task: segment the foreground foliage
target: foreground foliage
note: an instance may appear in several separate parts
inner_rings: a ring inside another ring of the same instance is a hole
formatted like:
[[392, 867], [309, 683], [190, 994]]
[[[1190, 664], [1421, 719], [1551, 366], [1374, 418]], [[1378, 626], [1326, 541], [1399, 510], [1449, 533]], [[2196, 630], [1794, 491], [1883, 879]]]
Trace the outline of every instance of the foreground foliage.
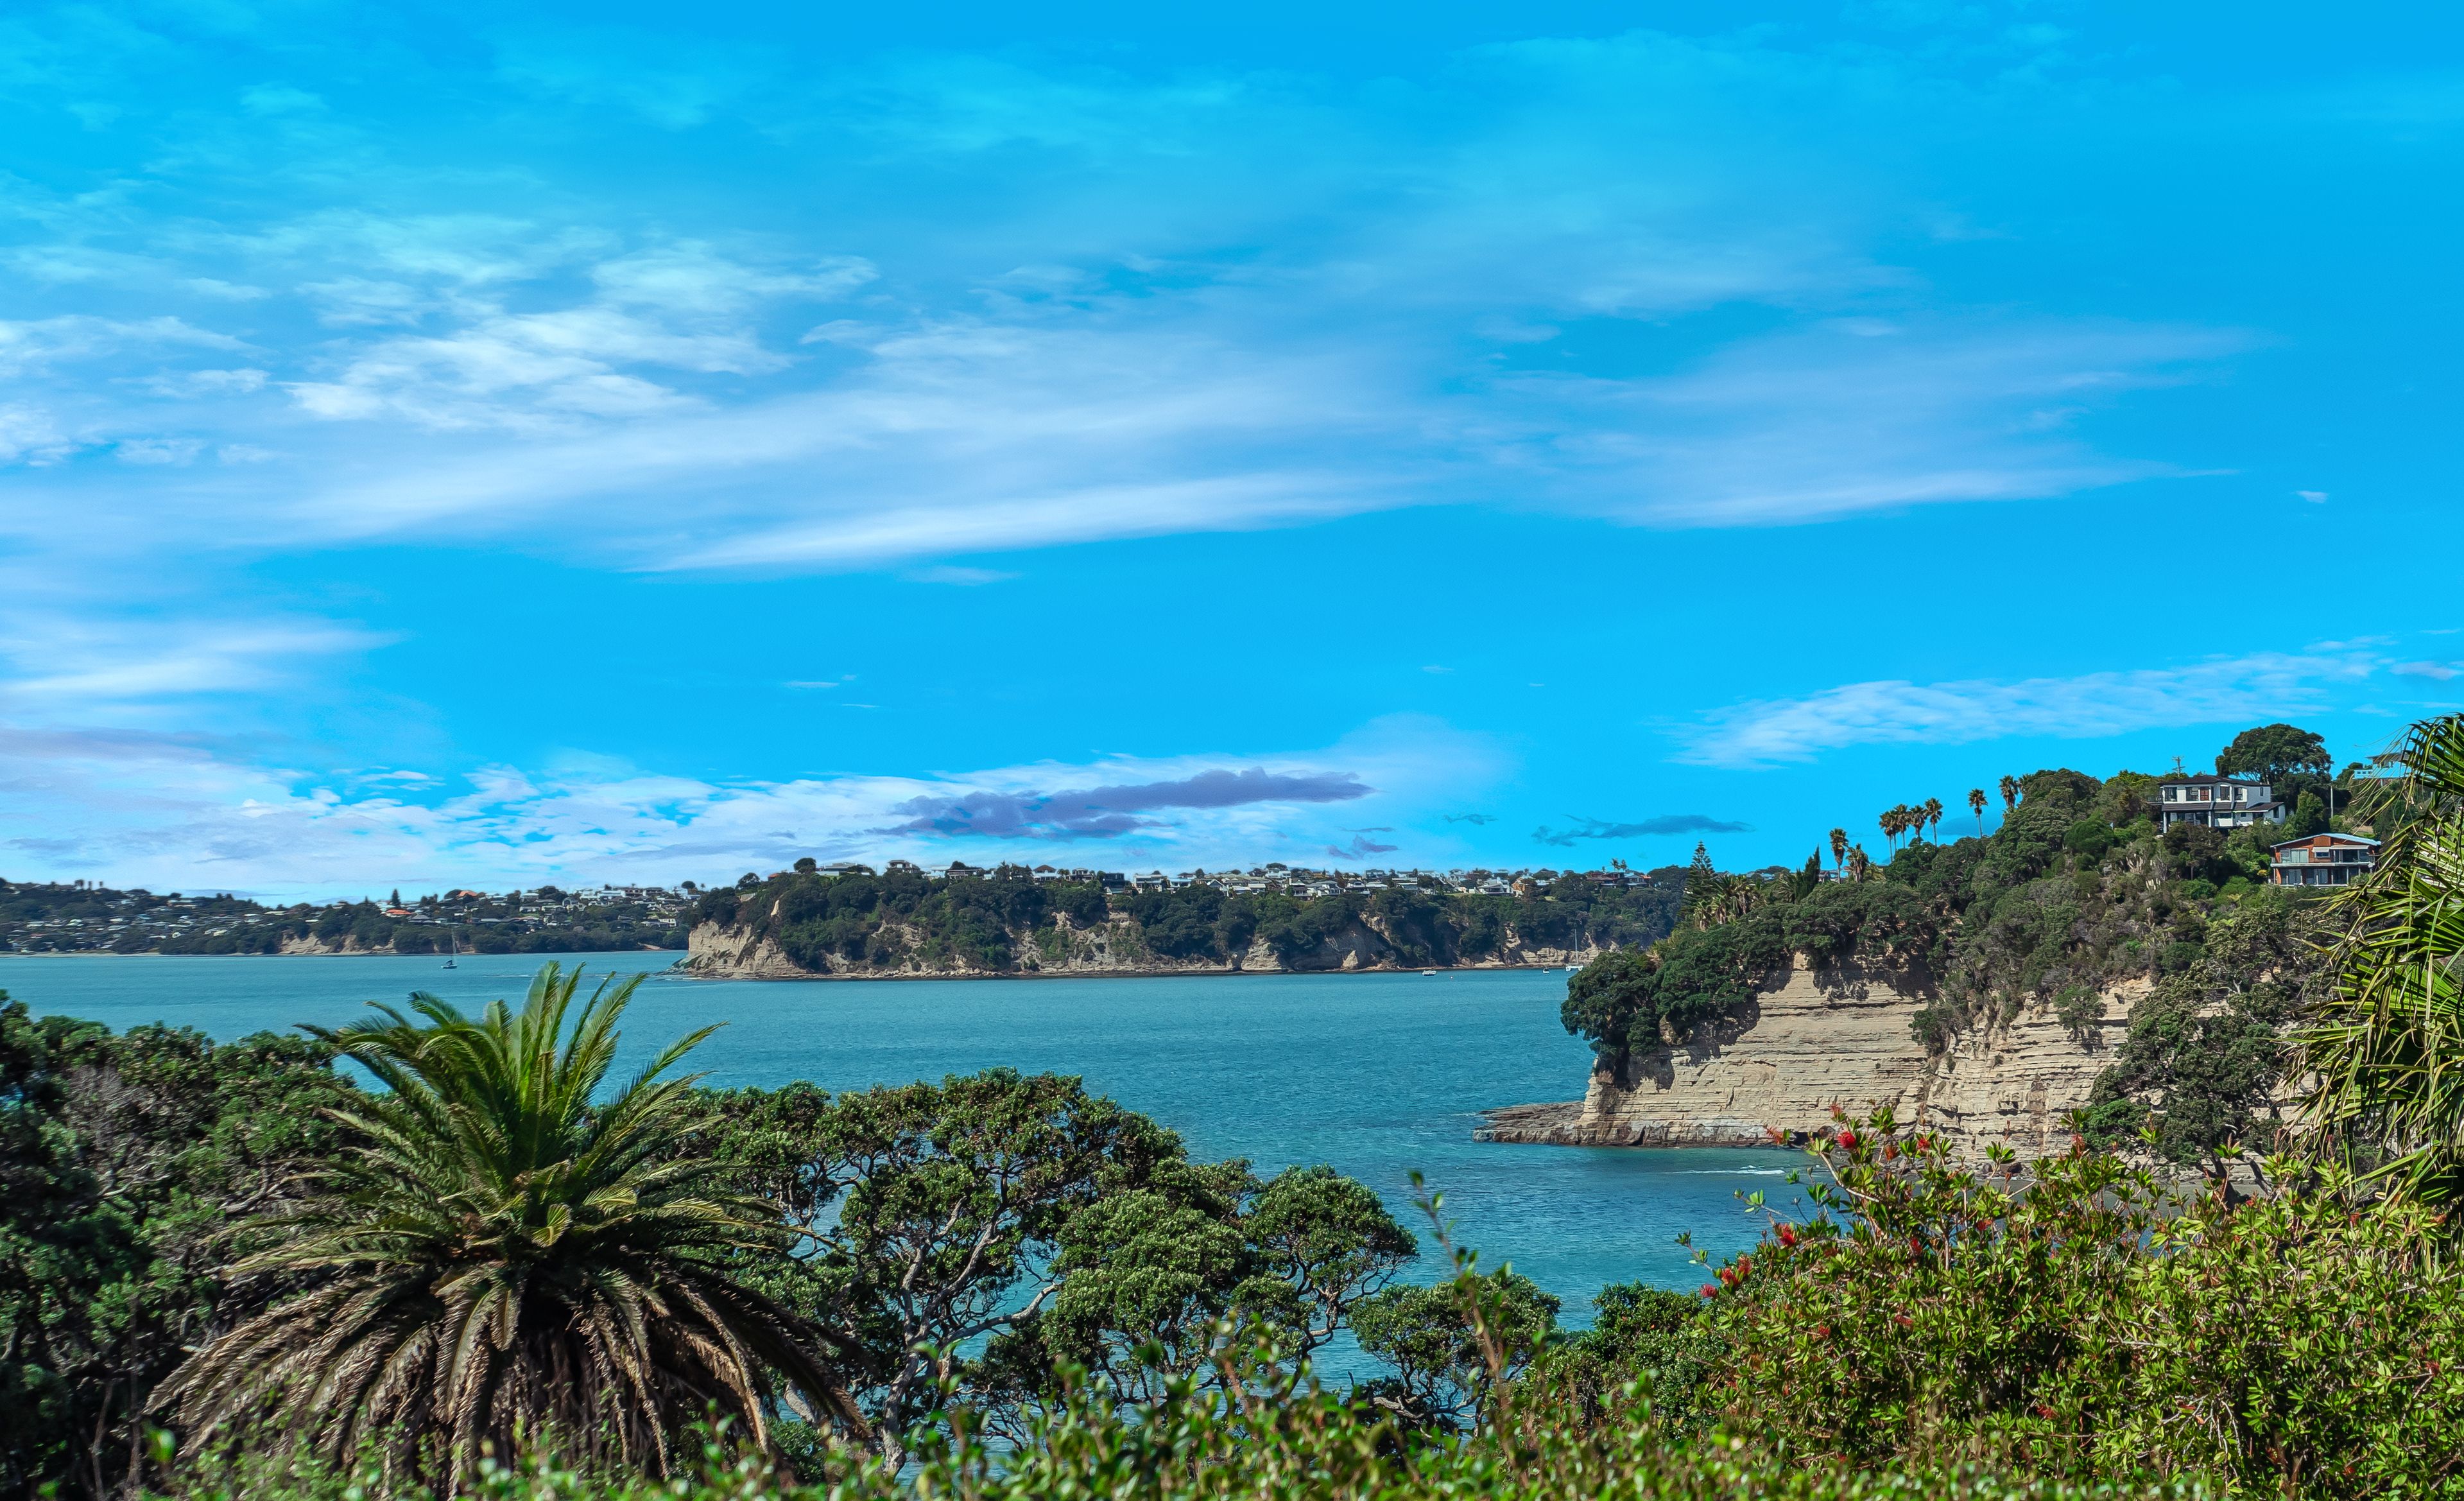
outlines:
[[2392, 758], [2401, 777], [2371, 787], [2363, 806], [2384, 836], [2377, 869], [2338, 895], [2334, 976], [2304, 1040], [2304, 1061], [2320, 1081], [2314, 1103], [2316, 1122], [2350, 1152], [2381, 1159], [2374, 1171], [2436, 1203], [2450, 1205], [2464, 1196], [2464, 716], [2452, 715], [2415, 724]]
[[602, 987], [576, 1010], [580, 977], [542, 968], [518, 1014], [497, 1002], [476, 1020], [426, 994], [412, 1002], [425, 1026], [386, 1006], [383, 1020], [318, 1035], [387, 1087], [331, 1113], [348, 1137], [319, 1168], [308, 1196], [251, 1225], [268, 1243], [230, 1270], [262, 1306], [208, 1342], [166, 1385], [192, 1447], [261, 1424], [321, 1453], [345, 1454], [373, 1440], [405, 1470], [468, 1471], [487, 1443], [506, 1450], [523, 1435], [563, 1432], [595, 1456], [664, 1470], [671, 1414], [712, 1408], [735, 1415], [760, 1443], [767, 1402], [781, 1386], [861, 1421], [822, 1366], [807, 1325], [728, 1271], [730, 1250], [779, 1237], [775, 1207], [719, 1181], [716, 1163], [671, 1153], [699, 1115], [691, 1077], [665, 1077], [709, 1029], [674, 1042], [605, 1103], [591, 1098], [614, 1063], [618, 1020], [637, 980]]
[[[2031, 1169], [1962, 1170], [1933, 1138], [1883, 1116], [1846, 1123], [1813, 1154], [1822, 1218], [1773, 1225], [1764, 1244], [1720, 1267], [1700, 1295], [1612, 1289], [1598, 1328], [1572, 1339], [1549, 1334], [1528, 1283], [1459, 1260], [1452, 1281], [1374, 1297], [1360, 1336], [1391, 1346], [1404, 1369], [1453, 1384], [1454, 1408], [1411, 1382], [1327, 1390], [1260, 1324], [1213, 1326], [1201, 1364], [1139, 1384], [1078, 1369], [1002, 1443], [950, 1384], [940, 1411], [911, 1433], [905, 1468], [859, 1446], [816, 1447], [800, 1458], [802, 1482], [748, 1448], [714, 1444], [701, 1478], [659, 1494], [866, 1498], [1566, 1496], [2464, 1495], [2464, 1275], [2431, 1258], [2435, 1227], [2418, 1203], [2354, 1197], [2348, 1180], [2285, 1178], [2268, 1200], [2175, 1199], [2145, 1170], [2084, 1147]], [[163, 1477], [185, 1496], [287, 1498], [400, 1493], [400, 1488], [262, 1454]], [[469, 1490], [485, 1497], [648, 1496], [623, 1473], [567, 1474], [535, 1452], [510, 1468], [483, 1469]], [[1436, 1304], [1425, 1320], [1389, 1329], [1378, 1316], [1415, 1300]]]
[[2411, 1200], [2357, 1197], [2348, 1179], [2306, 1176], [2286, 1158], [2269, 1163], [2275, 1192], [2255, 1201], [2216, 1193], [2176, 1201], [2147, 1170], [2083, 1147], [2021, 1171], [2007, 1159], [1984, 1176], [1957, 1169], [1926, 1132], [1899, 1130], [1887, 1113], [1844, 1128], [1822, 1150], [1815, 1197], [1831, 1216], [1775, 1230], [1706, 1288], [1719, 1410], [1775, 1442], [1856, 1464], [1984, 1462], [2022, 1473], [2076, 1478], [2211, 1473], [2240, 1491], [2336, 1496], [2464, 1492], [2464, 1272], [2438, 1259], [2432, 1212]]
[[327, 1067], [329, 1051], [314, 1040], [259, 1036], [217, 1047], [194, 1032], [146, 1026], [115, 1037], [105, 1026], [55, 1017], [36, 1018], [0, 993], [0, 1494], [30, 1494], [38, 1484], [64, 1480], [93, 1495], [108, 1492], [126, 1472], [142, 1446], [149, 1394], [210, 1328], [219, 1301], [218, 1276], [230, 1257], [229, 1219], [280, 1203], [297, 1164], [328, 1150], [337, 1129], [323, 1112], [351, 1092]]
[[1324, 1166], [1301, 1166], [1263, 1180], [1244, 1161], [1192, 1162], [1177, 1135], [1065, 1077], [993, 1070], [975, 1075], [831, 1095], [806, 1085], [716, 1095], [704, 1144], [748, 1187], [779, 1205], [797, 1255], [754, 1258], [747, 1273], [772, 1296], [833, 1336], [832, 1371], [861, 1402], [877, 1451], [893, 1464], [905, 1457], [908, 1429], [940, 1402], [957, 1402], [1011, 1434], [1062, 1396], [1065, 1370], [1092, 1371], [1124, 1390], [1147, 1391], [1205, 1369], [1217, 1324], [1233, 1317], [1269, 1328], [1292, 1359], [1322, 1348], [1418, 1251], [1373, 1190]]

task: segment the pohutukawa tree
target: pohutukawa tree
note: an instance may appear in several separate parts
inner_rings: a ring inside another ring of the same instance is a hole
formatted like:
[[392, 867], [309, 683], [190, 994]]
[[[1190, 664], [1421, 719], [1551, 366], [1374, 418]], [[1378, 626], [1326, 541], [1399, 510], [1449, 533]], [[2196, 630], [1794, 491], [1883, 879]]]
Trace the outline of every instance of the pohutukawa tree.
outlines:
[[764, 1444], [766, 1405], [776, 1397], [862, 1430], [862, 1417], [825, 1369], [818, 1332], [730, 1273], [731, 1260], [781, 1247], [778, 1207], [722, 1183], [711, 1160], [678, 1153], [702, 1122], [693, 1076], [671, 1072], [711, 1027], [673, 1043], [603, 1103], [592, 1102], [614, 1060], [619, 1019], [641, 977], [601, 985], [575, 1010], [580, 975], [545, 965], [517, 1014], [496, 1002], [474, 1020], [429, 994], [411, 998], [421, 1022], [381, 1005], [382, 1020], [316, 1034], [372, 1072], [387, 1091], [334, 1114], [357, 1141], [323, 1166], [297, 1206], [253, 1223], [266, 1247], [232, 1268], [242, 1298], [257, 1293], [256, 1311], [200, 1348], [165, 1388], [194, 1448], [222, 1429], [263, 1425], [336, 1459], [375, 1442], [401, 1467], [442, 1479], [468, 1473], [487, 1443], [511, 1453], [517, 1436], [550, 1434], [584, 1455], [664, 1471], [673, 1428], [716, 1409]]

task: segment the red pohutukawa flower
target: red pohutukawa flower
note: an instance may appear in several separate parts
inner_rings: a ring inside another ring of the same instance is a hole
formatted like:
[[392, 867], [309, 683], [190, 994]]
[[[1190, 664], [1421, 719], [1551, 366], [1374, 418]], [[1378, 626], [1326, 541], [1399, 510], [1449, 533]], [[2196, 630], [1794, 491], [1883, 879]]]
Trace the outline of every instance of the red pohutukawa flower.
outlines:
[[1837, 1143], [1844, 1150], [1854, 1151], [1858, 1145], [1859, 1138], [1854, 1131], [1843, 1129], [1837, 1135]]

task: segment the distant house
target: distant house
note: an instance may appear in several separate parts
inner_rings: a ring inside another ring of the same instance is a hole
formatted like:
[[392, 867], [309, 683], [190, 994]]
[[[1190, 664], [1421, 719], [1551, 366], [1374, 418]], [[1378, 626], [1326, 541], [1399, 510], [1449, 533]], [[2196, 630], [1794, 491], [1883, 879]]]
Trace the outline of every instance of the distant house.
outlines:
[[2349, 834], [2324, 833], [2272, 846], [2271, 881], [2277, 886], [2343, 886], [2374, 867], [2379, 841]]
[[2262, 822], [2282, 824], [2288, 811], [2267, 784], [2240, 778], [2203, 774], [2170, 778], [2160, 784], [2159, 800], [2162, 827], [2168, 829], [2181, 823], [2224, 828], [2250, 827]]

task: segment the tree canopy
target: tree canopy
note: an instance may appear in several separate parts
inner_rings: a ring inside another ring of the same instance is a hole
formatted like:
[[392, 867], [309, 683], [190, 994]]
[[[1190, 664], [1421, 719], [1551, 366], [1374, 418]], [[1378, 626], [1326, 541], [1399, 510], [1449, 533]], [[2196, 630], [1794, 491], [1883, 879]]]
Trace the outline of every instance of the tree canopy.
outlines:
[[2278, 722], [2241, 731], [2214, 759], [2218, 775], [2256, 777], [2277, 784], [2290, 784], [2296, 777], [2322, 782], [2333, 772], [2333, 762], [2321, 736], [2287, 723]]

